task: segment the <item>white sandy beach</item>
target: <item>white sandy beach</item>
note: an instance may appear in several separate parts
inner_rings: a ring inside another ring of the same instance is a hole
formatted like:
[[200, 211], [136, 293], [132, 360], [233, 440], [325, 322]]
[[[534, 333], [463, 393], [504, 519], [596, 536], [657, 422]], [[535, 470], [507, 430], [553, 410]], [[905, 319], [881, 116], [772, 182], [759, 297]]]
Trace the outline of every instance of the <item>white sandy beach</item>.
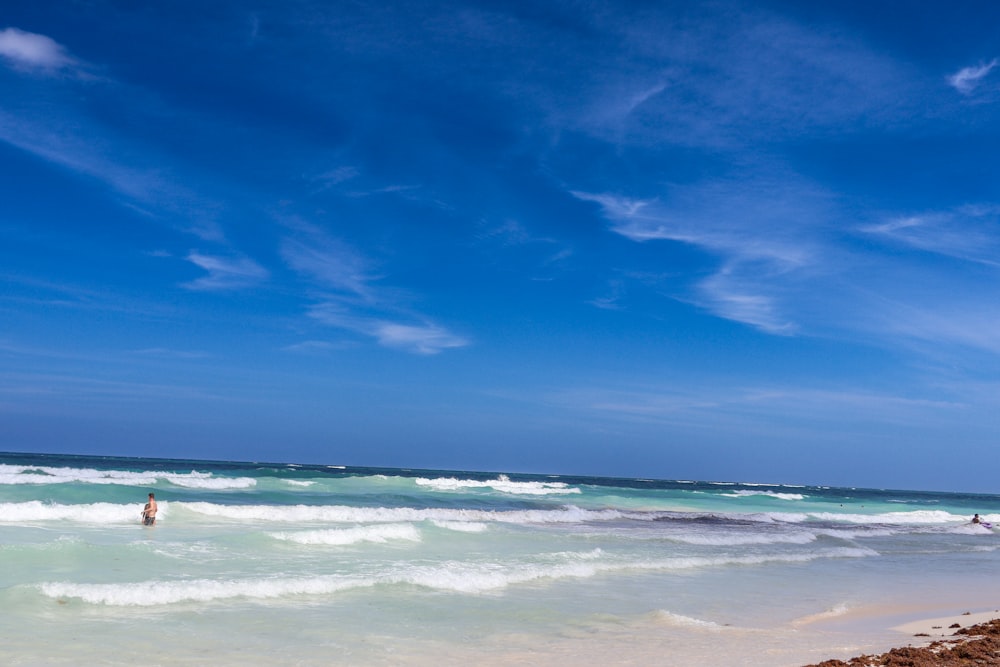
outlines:
[[917, 638], [927, 634], [929, 640], [945, 637], [950, 637], [957, 629], [988, 622], [1000, 618], [1000, 608], [991, 610], [964, 612], [957, 614], [915, 620], [894, 627], [898, 632]]

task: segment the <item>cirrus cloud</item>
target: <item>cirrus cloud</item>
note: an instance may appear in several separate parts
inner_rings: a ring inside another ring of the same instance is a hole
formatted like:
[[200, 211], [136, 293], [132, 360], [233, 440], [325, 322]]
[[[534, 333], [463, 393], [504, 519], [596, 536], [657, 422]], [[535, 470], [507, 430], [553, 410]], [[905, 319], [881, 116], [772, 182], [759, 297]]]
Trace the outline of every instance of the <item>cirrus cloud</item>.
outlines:
[[971, 94], [979, 85], [986, 76], [998, 65], [998, 59], [994, 59], [987, 63], [976, 66], [965, 67], [948, 77], [948, 83], [961, 93], [967, 95]]
[[202, 290], [206, 291], [239, 289], [251, 286], [264, 280], [270, 275], [266, 269], [247, 257], [226, 257], [206, 255], [192, 251], [187, 257], [188, 261], [206, 271], [208, 275], [183, 284], [185, 288], [192, 290]]
[[421, 325], [417, 326], [386, 322], [377, 324], [373, 332], [379, 343], [387, 347], [398, 348], [425, 355], [436, 354], [446, 349], [463, 347], [469, 344], [466, 340], [451, 333], [444, 329], [434, 325]]
[[48, 36], [24, 31], [14, 27], [10, 27], [0, 31], [0, 55], [9, 63], [17, 68], [45, 72], [52, 72], [62, 69], [76, 66], [80, 63], [69, 54], [66, 48]]

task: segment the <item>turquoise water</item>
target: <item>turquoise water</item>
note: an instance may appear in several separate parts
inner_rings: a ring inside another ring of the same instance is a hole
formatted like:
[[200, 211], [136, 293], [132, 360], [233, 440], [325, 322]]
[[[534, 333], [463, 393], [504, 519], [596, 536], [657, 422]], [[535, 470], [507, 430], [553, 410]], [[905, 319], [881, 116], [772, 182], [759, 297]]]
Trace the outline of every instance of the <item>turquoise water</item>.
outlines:
[[[1000, 522], [1000, 496], [689, 481], [670, 481], [274, 464], [0, 454], [0, 609], [6, 636], [0, 651], [1, 664], [206, 664], [480, 664], [606, 664], [629, 660], [676, 665], [792, 665], [907, 642], [882, 623], [844, 634], [823, 625], [823, 619], [880, 613], [881, 617], [997, 604], [998, 534], [968, 522], [973, 513]], [[155, 492], [160, 508], [156, 527], [142, 527], [138, 517], [149, 491]]]

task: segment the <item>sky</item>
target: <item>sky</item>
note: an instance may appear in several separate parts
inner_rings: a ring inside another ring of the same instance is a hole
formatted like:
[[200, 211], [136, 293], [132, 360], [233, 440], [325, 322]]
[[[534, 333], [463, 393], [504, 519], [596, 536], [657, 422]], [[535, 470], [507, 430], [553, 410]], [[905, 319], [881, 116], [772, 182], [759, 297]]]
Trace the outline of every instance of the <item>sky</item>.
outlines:
[[995, 455], [1000, 425], [1000, 4], [973, 2], [816, 2], [253, 0], [230, 1], [0, 0], [0, 450], [991, 492], [1000, 492]]

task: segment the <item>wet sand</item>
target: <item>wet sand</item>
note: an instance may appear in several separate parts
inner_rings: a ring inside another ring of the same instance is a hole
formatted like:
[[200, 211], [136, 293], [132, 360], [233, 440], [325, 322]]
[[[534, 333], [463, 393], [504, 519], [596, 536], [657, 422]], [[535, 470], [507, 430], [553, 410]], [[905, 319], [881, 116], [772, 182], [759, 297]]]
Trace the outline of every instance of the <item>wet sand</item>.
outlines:
[[975, 614], [968, 613], [955, 616], [940, 617], [912, 622], [896, 627], [898, 631], [911, 633], [920, 645], [896, 648], [882, 654], [858, 656], [846, 661], [838, 660], [827, 660], [804, 667], [980, 667], [1000, 664], [1000, 610]]

